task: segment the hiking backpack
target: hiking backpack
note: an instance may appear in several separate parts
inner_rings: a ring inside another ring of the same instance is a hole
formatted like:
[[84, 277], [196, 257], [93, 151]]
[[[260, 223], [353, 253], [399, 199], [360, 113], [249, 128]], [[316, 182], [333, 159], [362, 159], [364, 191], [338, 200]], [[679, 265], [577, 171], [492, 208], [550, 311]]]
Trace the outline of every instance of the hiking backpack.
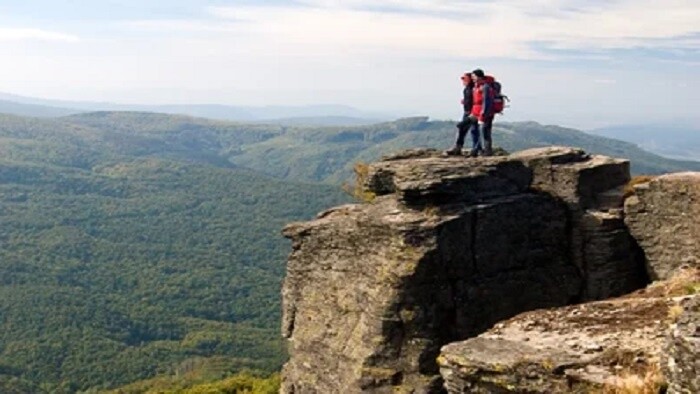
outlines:
[[493, 111], [494, 114], [502, 114], [504, 109], [507, 105], [505, 103], [510, 101], [508, 97], [501, 92], [502, 87], [501, 83], [496, 80], [493, 76], [487, 75], [485, 78], [488, 85], [494, 90]]

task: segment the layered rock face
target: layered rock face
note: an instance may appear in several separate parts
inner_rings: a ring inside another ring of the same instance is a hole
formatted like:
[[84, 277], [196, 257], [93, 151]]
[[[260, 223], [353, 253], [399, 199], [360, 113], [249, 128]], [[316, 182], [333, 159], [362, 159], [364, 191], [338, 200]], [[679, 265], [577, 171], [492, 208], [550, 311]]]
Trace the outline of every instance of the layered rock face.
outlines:
[[441, 345], [475, 336], [499, 321], [526, 310], [565, 305], [582, 300], [600, 299], [622, 294], [643, 286], [646, 281], [642, 257], [623, 224], [621, 187], [630, 179], [628, 161], [588, 155], [579, 150], [567, 148], [545, 148], [521, 152], [510, 156], [473, 159], [439, 157], [438, 152], [421, 150], [406, 152], [371, 165], [365, 183], [368, 192], [378, 196], [371, 203], [338, 207], [320, 214], [315, 221], [288, 225], [283, 232], [293, 244], [283, 288], [283, 335], [289, 339], [290, 360], [283, 369], [282, 393], [440, 392], [443, 386], [436, 361]]
[[680, 267], [700, 267], [700, 173], [687, 172], [671, 174], [657, 177], [649, 182], [634, 186], [634, 195], [625, 201], [626, 224], [645, 252], [649, 274], [654, 279], [667, 279]]
[[[667, 386], [669, 393], [700, 393], [699, 367], [700, 335], [698, 323], [700, 296], [689, 294], [689, 287], [700, 284], [700, 271], [694, 271], [667, 281], [655, 283], [648, 288], [620, 298], [546, 310], [531, 311], [497, 324], [491, 329], [475, 338], [446, 345], [438, 359], [448, 393], [530, 393], [534, 394], [563, 393], [621, 392], [657, 393]], [[674, 310], [683, 311], [679, 318]], [[669, 335], [669, 326], [675, 321]]]

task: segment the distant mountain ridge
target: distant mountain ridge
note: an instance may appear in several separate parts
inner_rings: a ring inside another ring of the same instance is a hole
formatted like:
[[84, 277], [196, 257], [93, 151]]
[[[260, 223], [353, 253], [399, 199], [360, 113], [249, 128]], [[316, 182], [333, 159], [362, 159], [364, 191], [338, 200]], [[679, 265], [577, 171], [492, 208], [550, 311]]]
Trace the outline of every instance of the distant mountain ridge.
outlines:
[[[60, 121], [116, 132], [120, 130], [149, 138], [150, 143], [141, 147], [153, 145], [153, 153], [172, 148], [176, 143], [181, 154], [219, 160], [230, 165], [245, 167], [279, 178], [293, 181], [339, 183], [351, 178], [353, 163], [374, 161], [383, 155], [407, 148], [420, 147], [444, 149], [453, 143], [456, 128], [452, 121], [431, 121], [426, 117], [403, 118], [395, 121], [359, 126], [304, 126], [261, 124], [244, 124], [173, 115], [127, 112], [97, 112], [68, 116]], [[645, 151], [630, 143], [588, 134], [578, 130], [533, 122], [496, 122], [494, 130], [494, 143], [510, 151], [552, 145], [578, 146], [588, 152], [630, 159], [633, 173], [658, 174], [668, 172], [700, 169], [700, 162], [672, 160]]]
[[43, 99], [4, 93], [0, 93], [0, 113], [5, 113], [23, 116], [61, 116], [79, 113], [101, 111], [131, 111], [186, 115], [213, 119], [246, 122], [259, 122], [289, 124], [324, 125], [352, 125], [373, 123], [390, 119], [390, 115], [365, 111], [346, 105], [336, 105], [240, 106], [217, 104], [187, 104], [155, 105], [123, 104], [104, 102], [76, 101]]
[[36, 104], [25, 104], [7, 100], [0, 100], [0, 113], [11, 114], [21, 116], [44, 117], [57, 117], [80, 113], [80, 110]]
[[700, 125], [682, 122], [674, 123], [670, 122], [666, 124], [653, 124], [619, 125], [596, 129], [591, 131], [592, 134], [618, 139], [636, 144], [643, 149], [657, 154], [676, 159], [695, 160], [700, 160]]
[[[157, 129], [162, 133], [158, 138], [186, 133], [194, 146], [183, 145], [179, 150], [185, 154], [201, 148], [197, 154], [233, 165], [248, 167], [275, 177], [298, 181], [327, 182], [338, 183], [348, 179], [354, 162], [376, 160], [382, 155], [393, 151], [414, 147], [429, 147], [443, 149], [453, 144], [455, 130], [454, 123], [449, 121], [429, 121], [427, 117], [414, 117], [379, 123], [367, 123], [371, 120], [346, 117], [330, 117], [288, 118], [281, 121], [261, 121], [242, 123], [162, 113], [119, 111], [101, 111], [74, 114], [55, 120], [61, 124], [76, 123], [105, 130], [129, 128], [131, 133], [139, 133]], [[579, 146], [589, 152], [631, 159], [633, 173], [655, 173], [700, 169], [697, 161], [668, 159], [648, 152], [631, 143], [589, 134], [573, 129], [533, 122], [497, 122], [494, 131], [495, 143], [510, 151], [549, 145]], [[213, 149], [200, 140], [218, 140], [222, 135], [231, 132], [244, 140], [233, 148]], [[160, 141], [161, 149], [167, 149], [168, 143]], [[693, 141], [689, 140], [687, 146], [692, 147]]]

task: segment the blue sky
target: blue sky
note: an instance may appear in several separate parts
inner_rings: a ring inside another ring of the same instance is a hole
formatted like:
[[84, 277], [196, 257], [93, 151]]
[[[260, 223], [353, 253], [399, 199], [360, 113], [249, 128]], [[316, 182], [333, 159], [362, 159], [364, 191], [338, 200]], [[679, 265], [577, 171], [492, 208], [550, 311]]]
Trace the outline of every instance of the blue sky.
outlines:
[[700, 1], [694, 0], [502, 0], [498, 1], [404, 0], [196, 1], [192, 0], [16, 1], [0, 0], [0, 50], [6, 55], [0, 63], [0, 91], [44, 98], [161, 104], [168, 103], [216, 103], [238, 105], [346, 104], [370, 111], [402, 115], [427, 115], [443, 119], [459, 118], [460, 74], [478, 66], [499, 77], [513, 102], [502, 120], [529, 120], [585, 128], [624, 123], [674, 121], [700, 125]]

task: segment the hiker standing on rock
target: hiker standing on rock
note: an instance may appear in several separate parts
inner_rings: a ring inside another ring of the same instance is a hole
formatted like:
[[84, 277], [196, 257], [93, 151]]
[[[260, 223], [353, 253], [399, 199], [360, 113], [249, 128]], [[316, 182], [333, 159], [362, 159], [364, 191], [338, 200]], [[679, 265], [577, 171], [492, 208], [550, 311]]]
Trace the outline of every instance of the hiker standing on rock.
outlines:
[[462, 119], [456, 126], [457, 127], [456, 142], [452, 148], [444, 152], [447, 155], [461, 155], [462, 149], [464, 144], [465, 136], [473, 126], [475, 119], [471, 117], [471, 113], [473, 104], [473, 91], [474, 83], [471, 73], [465, 73], [460, 77], [464, 86], [462, 103], [464, 111]]
[[[485, 156], [490, 156], [493, 154], [491, 133], [493, 124], [493, 120], [495, 112], [493, 108], [495, 93], [482, 69], [476, 69], [471, 73], [474, 86], [472, 90], [473, 94], [472, 106], [470, 111], [472, 140], [472, 148], [470, 152], [470, 157], [475, 157], [481, 153]], [[482, 149], [481, 138], [483, 136], [484, 146]]]

